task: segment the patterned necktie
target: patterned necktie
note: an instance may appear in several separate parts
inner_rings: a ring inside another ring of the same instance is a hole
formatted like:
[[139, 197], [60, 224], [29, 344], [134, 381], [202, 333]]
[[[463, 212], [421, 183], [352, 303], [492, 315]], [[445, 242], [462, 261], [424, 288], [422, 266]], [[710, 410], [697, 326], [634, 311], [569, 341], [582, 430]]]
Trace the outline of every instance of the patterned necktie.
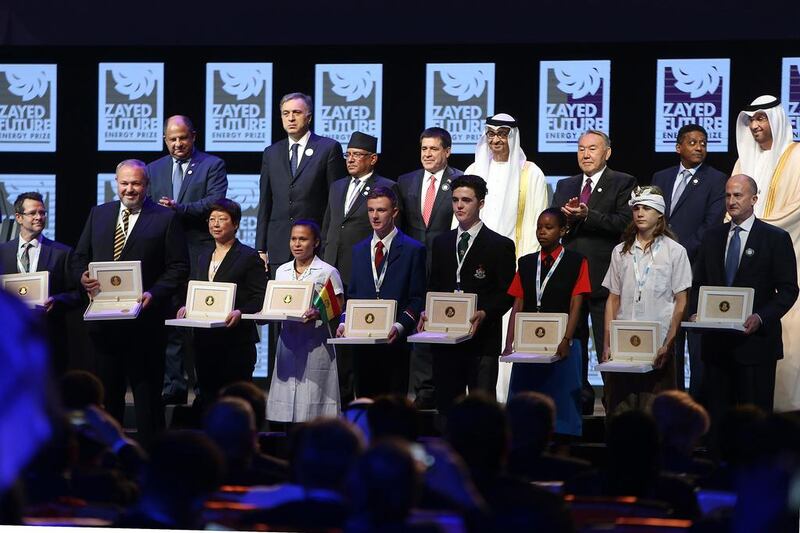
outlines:
[[737, 226], [733, 230], [734, 232], [730, 239], [726, 256], [725, 264], [726, 284], [728, 286], [732, 286], [739, 264], [741, 245], [739, 232], [743, 231], [741, 227]]
[[382, 241], [378, 241], [375, 246], [375, 268], [376, 272], [380, 273], [380, 269], [384, 256], [384, 251], [383, 253], [384, 245]]
[[183, 160], [175, 160], [175, 164], [172, 179], [173, 201], [177, 201], [179, 196], [183, 178], [183, 172], [182, 165], [187, 161]]
[[673, 193], [671, 201], [671, 206], [670, 213], [674, 208], [674, 207], [678, 202], [682, 195], [687, 185], [688, 181], [692, 175], [688, 169], [684, 169], [678, 179], [678, 183]]
[[431, 175], [429, 179], [430, 182], [427, 190], [424, 203], [422, 216], [426, 227], [429, 225], [432, 210], [436, 195], [435, 176]]
[[466, 231], [461, 234], [457, 249], [459, 261], [463, 261], [464, 257], [467, 252], [469, 246], [470, 234]]
[[290, 167], [292, 176], [296, 176], [298, 164], [298, 155], [299, 143], [294, 143], [291, 147]]
[[128, 230], [130, 213], [130, 209], [124, 209], [122, 213], [122, 220], [117, 226], [114, 239], [114, 253], [113, 257], [116, 262], [120, 257], [125, 243]]
[[21, 265], [23, 268], [22, 273], [30, 273], [30, 259], [29, 252], [32, 244], [29, 242], [22, 245], [22, 254], [20, 260]]
[[345, 213], [346, 214], [350, 211], [357, 197], [359, 192], [360, 180], [359, 178], [353, 178], [352, 186], [352, 190], [349, 192], [348, 197], [346, 202]]
[[587, 178], [584, 186], [580, 194], [580, 203], [588, 205], [589, 199], [591, 195], [592, 191], [591, 186], [592, 182], [591, 178]]

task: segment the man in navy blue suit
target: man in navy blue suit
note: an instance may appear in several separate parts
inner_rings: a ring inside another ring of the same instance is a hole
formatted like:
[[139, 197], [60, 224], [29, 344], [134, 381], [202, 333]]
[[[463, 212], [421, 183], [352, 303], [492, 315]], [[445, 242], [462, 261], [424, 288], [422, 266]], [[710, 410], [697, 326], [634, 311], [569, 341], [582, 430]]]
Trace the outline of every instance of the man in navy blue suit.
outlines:
[[88, 323], [87, 328], [95, 350], [98, 376], [104, 384], [107, 410], [122, 424], [124, 414], [126, 389], [129, 383], [133, 393], [138, 434], [145, 443], [164, 426], [164, 414], [161, 396], [164, 368], [166, 334], [165, 319], [173, 316], [173, 297], [188, 280], [189, 266], [185, 235], [176, 211], [156, 204], [147, 197], [148, 177], [145, 164], [137, 160], [127, 160], [120, 163], [115, 171], [119, 200], [93, 207], [74, 253], [73, 273], [90, 297], [101, 289], [99, 280], [89, 277], [88, 266], [91, 261], [141, 261], [141, 268], [143, 293], [140, 299], [142, 310], [136, 319], [96, 321]]
[[[697, 124], [688, 124], [679, 129], [675, 150], [680, 156], [680, 164], [657, 172], [653, 176], [651, 184], [660, 187], [664, 194], [668, 224], [678, 237], [679, 243], [686, 248], [690, 262], [694, 264], [700, 244], [707, 229], [722, 223], [725, 212], [725, 189], [726, 175], [705, 163], [707, 152], [707, 131]], [[699, 395], [702, 375], [702, 360], [700, 354], [700, 337], [693, 332], [688, 334], [690, 359], [690, 392], [696, 399]], [[683, 391], [685, 384], [684, 360], [685, 332], [681, 329], [675, 344], [675, 351], [678, 388]]]
[[26, 192], [19, 195], [14, 202], [15, 220], [19, 227], [19, 237], [0, 245], [0, 274], [9, 274], [39, 272], [49, 272], [48, 282], [49, 296], [45, 302], [47, 332], [52, 354], [52, 367], [56, 375], [62, 375], [67, 369], [69, 364], [68, 335], [65, 313], [80, 304], [80, 296], [70, 270], [70, 263], [73, 251], [70, 247], [47, 238], [43, 234], [46, 225], [47, 215], [42, 195], [37, 192]]
[[[367, 194], [367, 213], [373, 232], [372, 236], [356, 244], [352, 250], [352, 268], [347, 293], [348, 299], [382, 299], [397, 300], [397, 319], [389, 332], [389, 345], [354, 346], [356, 396], [372, 397], [382, 394], [394, 393], [406, 395], [408, 387], [409, 363], [409, 348], [406, 337], [414, 331], [424, 305], [426, 285], [426, 248], [397, 229], [395, 223], [399, 211], [396, 194], [389, 187], [375, 186]], [[345, 315], [337, 331], [337, 336], [343, 336]]]
[[[160, 204], [173, 210], [177, 213], [185, 232], [187, 245], [191, 256], [196, 257], [203, 251], [213, 249], [213, 239], [209, 233], [206, 220], [210, 212], [209, 206], [217, 200], [225, 197], [228, 185], [225, 163], [222, 159], [195, 149], [196, 133], [190, 117], [176, 115], [166, 119], [164, 131], [164, 141], [169, 154], [150, 163], [147, 167], [150, 183], [148, 195]], [[166, 362], [163, 394], [165, 403], [185, 403], [187, 396], [187, 380], [184, 374], [184, 332], [176, 328], [169, 328], [169, 339], [166, 351]], [[184, 303], [176, 301], [174, 305], [176, 309]]]

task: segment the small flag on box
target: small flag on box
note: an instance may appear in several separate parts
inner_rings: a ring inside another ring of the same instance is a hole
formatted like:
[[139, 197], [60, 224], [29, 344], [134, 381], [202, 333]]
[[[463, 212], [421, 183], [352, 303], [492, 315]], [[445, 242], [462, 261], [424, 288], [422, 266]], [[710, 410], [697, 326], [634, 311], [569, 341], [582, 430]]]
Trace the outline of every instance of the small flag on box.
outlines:
[[320, 311], [320, 318], [324, 323], [338, 317], [341, 313], [341, 308], [334, 292], [334, 288], [330, 276], [313, 300], [313, 306]]

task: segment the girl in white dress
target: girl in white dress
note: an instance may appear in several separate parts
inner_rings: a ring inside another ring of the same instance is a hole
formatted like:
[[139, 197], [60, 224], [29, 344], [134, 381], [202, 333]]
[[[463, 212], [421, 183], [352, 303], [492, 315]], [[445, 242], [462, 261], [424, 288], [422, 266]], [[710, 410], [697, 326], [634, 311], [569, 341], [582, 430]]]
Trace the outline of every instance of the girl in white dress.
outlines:
[[[320, 321], [320, 311], [312, 306], [304, 314], [305, 322], [283, 321], [277, 345], [277, 352], [267, 404], [267, 418], [271, 421], [289, 423], [304, 422], [320, 416], [337, 416], [341, 411], [335, 348], [326, 342], [331, 336], [330, 323]], [[290, 237], [290, 250], [295, 259], [278, 267], [275, 279], [279, 281], [313, 281], [316, 294], [321, 291], [329, 278], [340, 309], [343, 305], [343, 288], [340, 276], [336, 269], [315, 255], [321, 243], [319, 226], [311, 220], [298, 220], [293, 225]]]

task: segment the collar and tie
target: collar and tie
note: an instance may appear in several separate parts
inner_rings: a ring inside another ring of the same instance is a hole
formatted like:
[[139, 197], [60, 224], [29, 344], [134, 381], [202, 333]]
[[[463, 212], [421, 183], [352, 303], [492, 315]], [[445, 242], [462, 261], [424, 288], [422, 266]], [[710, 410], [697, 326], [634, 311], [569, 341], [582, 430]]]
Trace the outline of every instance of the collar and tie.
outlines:
[[354, 177], [351, 183], [351, 189], [349, 192], [346, 202], [345, 211], [345, 215], [349, 212], [353, 205], [360, 191], [361, 179]]
[[114, 246], [113, 255], [114, 261], [119, 260], [126, 241], [129, 227], [129, 220], [131, 212], [128, 208], [122, 211], [122, 219], [116, 229], [114, 239]]
[[545, 276], [552, 266], [554, 262], [553, 257], [549, 254], [544, 254], [542, 258], [542, 265], [541, 274]]
[[463, 261], [469, 247], [470, 234], [465, 230], [461, 235], [457, 246], [457, 250], [459, 261]]
[[592, 181], [591, 177], [587, 177], [584, 187], [581, 191], [579, 201], [583, 204], [588, 205], [589, 200], [592, 192]]
[[184, 175], [183, 170], [183, 165], [189, 160], [180, 160], [176, 159], [173, 172], [172, 181], [173, 201], [177, 201], [179, 196]]
[[732, 286], [739, 265], [741, 248], [740, 233], [743, 229], [739, 226], [735, 226], [732, 230], [733, 234], [728, 245], [728, 249], [726, 255], [725, 264], [726, 286]]
[[382, 241], [378, 241], [375, 246], [375, 260], [374, 258], [375, 270], [376, 272], [380, 272], [382, 263], [384, 258], [384, 244]]
[[422, 216], [426, 227], [429, 226], [430, 219], [436, 195], [436, 179], [434, 175], [430, 175], [429, 180], [429, 185], [427, 189], [424, 203]]
[[670, 212], [674, 211], [674, 206], [676, 205], [683, 194], [690, 179], [691, 179], [692, 175], [691, 171], [685, 168], [681, 173], [677, 179], [677, 184], [673, 193], [671, 201], [671, 205]]
[[34, 245], [30, 242], [22, 244], [22, 254], [20, 258], [20, 263], [23, 268], [22, 273], [30, 273], [30, 248]]
[[291, 145], [290, 166], [292, 177], [296, 177], [299, 160], [298, 162], [299, 156], [298, 158], [299, 143], [295, 143]]

